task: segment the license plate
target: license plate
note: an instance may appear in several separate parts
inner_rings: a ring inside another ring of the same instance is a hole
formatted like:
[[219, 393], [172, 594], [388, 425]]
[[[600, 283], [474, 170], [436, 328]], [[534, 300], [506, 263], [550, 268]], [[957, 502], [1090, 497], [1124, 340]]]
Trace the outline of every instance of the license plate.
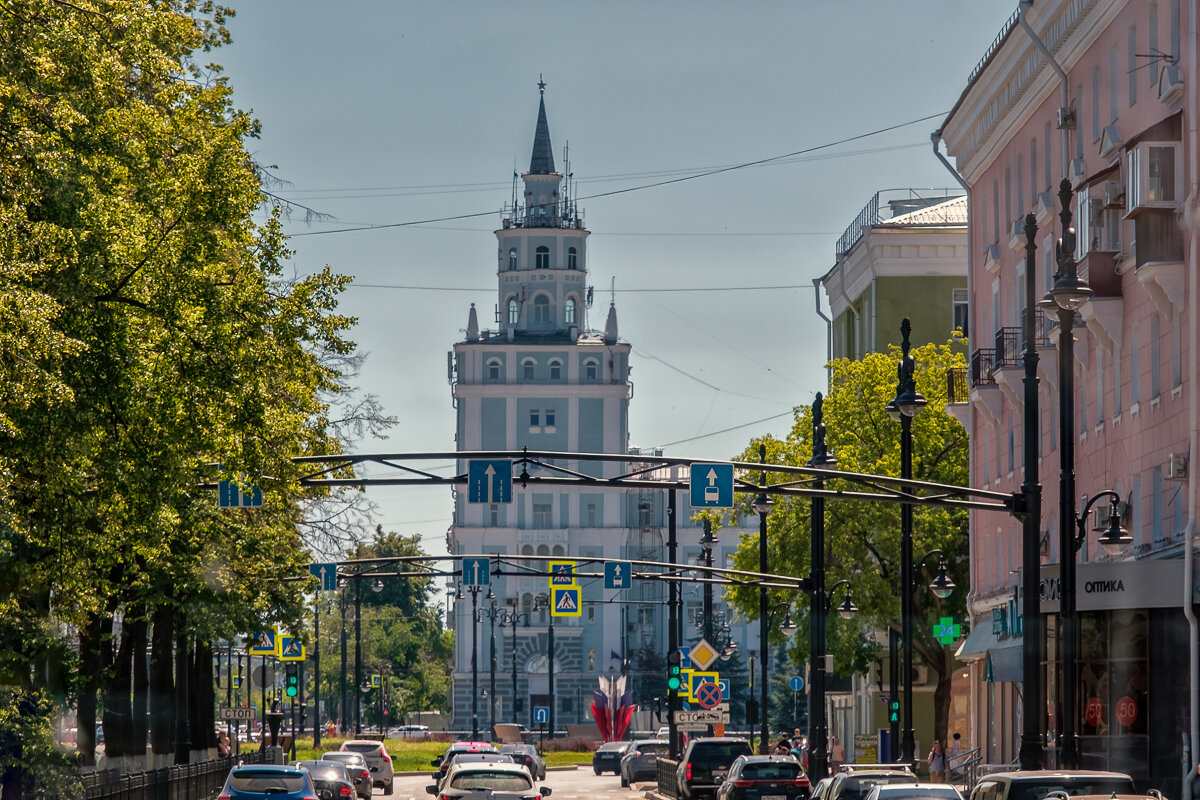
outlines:
[[761, 800], [787, 800], [787, 795], [763, 795]]

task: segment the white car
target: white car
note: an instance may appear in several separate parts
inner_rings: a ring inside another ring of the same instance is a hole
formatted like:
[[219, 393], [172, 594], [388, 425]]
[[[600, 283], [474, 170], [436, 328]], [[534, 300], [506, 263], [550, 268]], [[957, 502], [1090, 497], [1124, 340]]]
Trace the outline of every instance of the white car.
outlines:
[[919, 782], [904, 784], [877, 785], [871, 788], [864, 800], [963, 800], [962, 796], [955, 786], [944, 783]]
[[370, 740], [349, 740], [342, 743], [341, 750], [360, 753], [364, 758], [370, 771], [373, 786], [381, 786], [386, 795], [391, 795], [393, 790], [394, 768], [391, 758], [382, 742]]

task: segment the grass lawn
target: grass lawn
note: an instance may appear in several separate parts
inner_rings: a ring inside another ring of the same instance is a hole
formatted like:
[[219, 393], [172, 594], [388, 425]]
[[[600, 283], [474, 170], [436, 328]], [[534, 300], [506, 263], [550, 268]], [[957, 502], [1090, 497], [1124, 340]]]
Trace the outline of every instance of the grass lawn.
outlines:
[[[386, 739], [384, 743], [393, 760], [393, 765], [396, 773], [417, 772], [432, 772], [433, 768], [430, 762], [435, 758], [443, 754], [448, 746], [448, 742]], [[543, 754], [548, 767], [576, 765], [591, 765], [593, 752], [589, 751], [550, 751]], [[317, 749], [312, 747], [312, 738], [298, 738], [296, 745], [296, 759], [318, 758], [322, 752], [340, 749], [343, 739], [322, 737], [321, 747]]]

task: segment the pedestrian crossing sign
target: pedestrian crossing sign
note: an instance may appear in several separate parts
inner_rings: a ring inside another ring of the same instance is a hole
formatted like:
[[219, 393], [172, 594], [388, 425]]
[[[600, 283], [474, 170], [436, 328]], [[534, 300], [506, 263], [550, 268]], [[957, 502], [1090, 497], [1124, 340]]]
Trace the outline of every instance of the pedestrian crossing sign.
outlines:
[[272, 629], [268, 629], [258, 633], [251, 637], [247, 650], [248, 654], [254, 656], [272, 656], [277, 654], [277, 633]]
[[566, 587], [551, 587], [552, 598], [551, 609], [552, 616], [561, 617], [580, 617], [582, 612], [581, 589], [577, 586], [570, 586]]
[[305, 651], [302, 643], [298, 638], [291, 636], [282, 636], [280, 639], [280, 646], [279, 659], [282, 661], [301, 661], [305, 660]]
[[568, 587], [577, 585], [575, 575], [576, 563], [573, 561], [551, 561], [548, 565], [550, 574], [549, 583], [551, 587], [561, 586]]

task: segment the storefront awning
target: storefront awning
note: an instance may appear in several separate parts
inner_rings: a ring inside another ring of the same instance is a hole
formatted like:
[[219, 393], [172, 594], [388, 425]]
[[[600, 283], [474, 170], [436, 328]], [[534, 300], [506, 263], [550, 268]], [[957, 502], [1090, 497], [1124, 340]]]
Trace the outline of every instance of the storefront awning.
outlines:
[[989, 648], [998, 646], [998, 640], [990, 625], [979, 624], [975, 626], [956, 652], [956, 656], [959, 660], [971, 662], [980, 660], [984, 658]]
[[1020, 644], [1010, 645], [1001, 647], [992, 647], [987, 650], [987, 681], [992, 682], [1022, 682], [1023, 676], [1023, 665], [1022, 660], [1023, 648]]

